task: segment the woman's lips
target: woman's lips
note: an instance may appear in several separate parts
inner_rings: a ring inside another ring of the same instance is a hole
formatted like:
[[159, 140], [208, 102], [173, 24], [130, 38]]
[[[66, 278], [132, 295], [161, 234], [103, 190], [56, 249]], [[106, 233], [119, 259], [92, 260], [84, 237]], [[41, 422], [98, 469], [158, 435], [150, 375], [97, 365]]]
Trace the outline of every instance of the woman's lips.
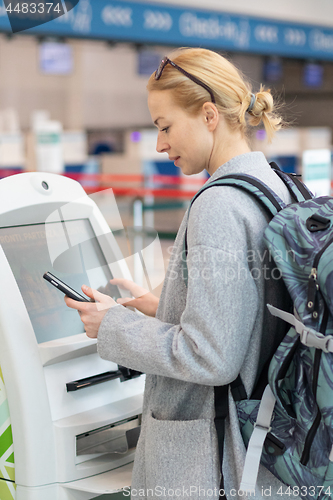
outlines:
[[177, 163], [180, 158], [180, 156], [175, 156], [177, 157], [169, 157], [169, 159], [175, 163], [175, 166], [178, 166]]

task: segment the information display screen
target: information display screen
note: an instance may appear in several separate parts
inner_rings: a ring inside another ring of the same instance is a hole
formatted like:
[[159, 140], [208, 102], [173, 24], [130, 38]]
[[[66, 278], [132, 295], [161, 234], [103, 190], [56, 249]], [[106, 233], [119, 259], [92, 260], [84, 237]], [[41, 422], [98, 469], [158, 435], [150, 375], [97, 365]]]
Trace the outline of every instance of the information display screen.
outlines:
[[118, 288], [109, 283], [112, 276], [92, 227], [88, 219], [0, 228], [0, 242], [18, 285], [33, 326], [38, 343], [49, 341], [85, 332], [84, 327], [76, 310], [69, 309], [64, 303], [64, 294], [43, 279], [43, 274], [48, 271], [56, 276], [83, 295], [80, 287], [85, 284], [108, 294], [116, 299], [120, 297]]
[[46, 74], [61, 75], [68, 75], [72, 73], [73, 69], [73, 52], [72, 47], [65, 43], [45, 42], [40, 45], [39, 53], [40, 63], [40, 68], [42, 72]]

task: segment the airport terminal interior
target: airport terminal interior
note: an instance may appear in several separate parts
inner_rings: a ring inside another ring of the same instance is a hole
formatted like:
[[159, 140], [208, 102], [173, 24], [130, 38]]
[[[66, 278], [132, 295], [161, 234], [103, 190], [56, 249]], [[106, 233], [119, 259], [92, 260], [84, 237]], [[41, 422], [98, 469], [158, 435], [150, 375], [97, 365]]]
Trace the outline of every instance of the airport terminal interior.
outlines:
[[[129, 497], [130, 475], [140, 424], [144, 375], [98, 358], [95, 340], [86, 338], [79, 319], [68, 318], [62, 295], [42, 279], [43, 272], [52, 271], [77, 291], [85, 280], [97, 289], [113, 276], [130, 278], [159, 298], [177, 231], [192, 198], [209, 176], [206, 171], [188, 177], [163, 153], [156, 152], [157, 130], [151, 120], [147, 104], [147, 81], [165, 56], [178, 47], [204, 47], [222, 54], [241, 70], [257, 93], [262, 85], [272, 90], [286, 123], [270, 143], [262, 126], [252, 129], [248, 138], [252, 151], [263, 151], [268, 161], [275, 161], [283, 171], [300, 175], [308, 187], [319, 196], [332, 194], [333, 68], [333, 4], [328, 0], [235, 1], [217, 0], [81, 0], [74, 2], [60, 0], [64, 15], [24, 29], [14, 29], [7, 11], [23, 2], [0, 0], [0, 261], [2, 289], [0, 303], [0, 500], [116, 500]], [[13, 315], [11, 303], [19, 304], [19, 313]], [[116, 286], [110, 296], [118, 298], [122, 295]], [[51, 257], [52, 267], [45, 268]]]

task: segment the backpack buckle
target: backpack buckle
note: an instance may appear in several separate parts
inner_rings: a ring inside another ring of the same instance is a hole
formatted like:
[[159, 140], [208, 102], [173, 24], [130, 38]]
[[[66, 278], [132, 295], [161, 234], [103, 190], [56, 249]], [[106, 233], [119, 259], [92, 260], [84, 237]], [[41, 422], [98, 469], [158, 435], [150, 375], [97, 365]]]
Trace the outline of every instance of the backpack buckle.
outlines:
[[321, 350], [326, 353], [332, 352], [329, 345], [330, 341], [333, 340], [333, 336], [331, 335], [326, 336], [312, 329], [303, 329], [300, 335], [300, 339], [302, 344], [308, 347], [314, 347]]
[[309, 217], [306, 221], [306, 225], [307, 229], [311, 232], [316, 232], [326, 230], [328, 229], [331, 223], [331, 220], [323, 217], [318, 214], [313, 214], [313, 215]]
[[271, 426], [268, 427], [268, 426], [261, 425], [260, 423], [256, 422], [254, 424], [254, 428], [258, 428], [261, 431], [263, 431], [267, 433], [270, 433], [271, 429]]

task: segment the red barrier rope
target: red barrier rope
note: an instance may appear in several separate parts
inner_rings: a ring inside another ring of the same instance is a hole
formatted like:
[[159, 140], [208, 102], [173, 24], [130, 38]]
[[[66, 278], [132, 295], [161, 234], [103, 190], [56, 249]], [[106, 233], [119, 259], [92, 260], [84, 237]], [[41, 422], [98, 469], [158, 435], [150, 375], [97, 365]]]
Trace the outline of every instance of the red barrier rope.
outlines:
[[127, 183], [129, 182], [134, 183], [138, 182], [140, 183], [144, 182], [144, 176], [140, 174], [133, 174], [135, 175], [129, 174], [130, 175], [124, 174], [99, 174], [77, 173], [67, 172], [62, 175], [70, 178], [79, 182], [97, 182], [101, 184], [108, 183]]
[[[108, 189], [112, 189], [113, 193], [117, 196], [125, 196], [136, 197], [153, 196], [163, 198], [177, 198], [190, 199], [196, 194], [197, 190], [191, 190], [169, 189], [162, 189], [126, 187], [117, 187], [113, 186]], [[93, 187], [83, 186], [87, 194], [90, 194], [103, 191], [109, 188], [106, 187], [98, 187], [100, 186]]]
[[23, 173], [23, 170], [18, 168], [12, 169], [11, 168], [3, 169], [0, 168], [0, 178], [6, 177], [17, 174], [22, 173]]
[[[153, 196], [161, 198], [167, 198], [188, 199], [193, 197], [197, 190], [194, 186], [202, 186], [207, 179], [189, 178], [165, 175], [154, 175], [146, 176], [139, 174], [93, 174], [68, 172], [61, 175], [77, 181], [81, 183], [87, 194], [98, 192], [111, 188], [116, 196], [125, 196], [136, 197]], [[6, 177], [20, 173], [22, 173], [22, 169], [0, 169], [0, 178]], [[170, 185], [178, 185], [184, 187], [188, 189], [181, 189], [169, 188]], [[125, 186], [119, 186], [119, 184], [125, 184]], [[134, 187], [133, 184], [140, 184]]]
[[[202, 178], [182, 177], [174, 176], [158, 175], [154, 175], [151, 177], [154, 183], [155, 181], [156, 183], [160, 182], [166, 184], [192, 185], [196, 185], [201, 186], [206, 182], [208, 178]], [[150, 179], [150, 177], [147, 178]]]
[[91, 181], [97, 182], [101, 184], [108, 183], [143, 183], [154, 183], [170, 185], [197, 185], [201, 186], [208, 179], [188, 178], [174, 176], [154, 174], [146, 176], [139, 174], [94, 174], [74, 173], [68, 172], [63, 174], [65, 176], [71, 178], [80, 182]]

